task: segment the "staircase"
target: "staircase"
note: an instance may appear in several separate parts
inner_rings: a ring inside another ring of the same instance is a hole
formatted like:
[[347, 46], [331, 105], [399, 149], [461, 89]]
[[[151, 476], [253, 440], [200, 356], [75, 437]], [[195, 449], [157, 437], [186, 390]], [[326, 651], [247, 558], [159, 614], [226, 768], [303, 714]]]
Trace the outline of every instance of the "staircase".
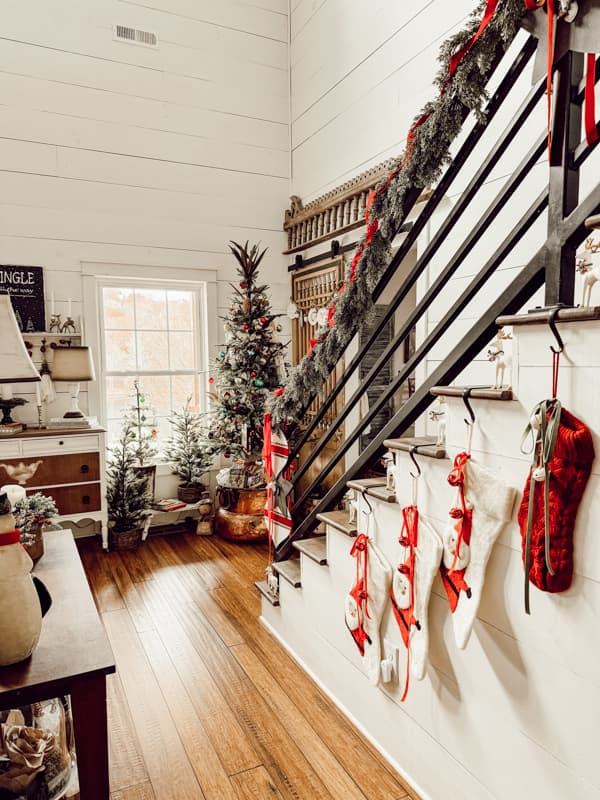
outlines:
[[[541, 128], [482, 214], [478, 198], [494, 170], [543, 101], [544, 84], [533, 86], [440, 222], [439, 212], [454, 182], [460, 182], [469, 155], [481, 143], [531, 58], [535, 45], [529, 39], [505, 72], [487, 106], [487, 124], [474, 124], [396, 253], [372, 296], [377, 301], [393, 280], [398, 289], [315, 419], [295, 437], [289, 463], [293, 462], [344, 388], [347, 402], [294, 475], [296, 486], [343, 425], [344, 438], [328, 468], [345, 462], [344, 475], [309, 508], [307, 503], [319, 489], [319, 477], [294, 498], [294, 534], [277, 549], [274, 568], [280, 579], [277, 597], [263, 585], [262, 621], [426, 800], [452, 795], [455, 800], [523, 800], [527, 798], [600, 800], [600, 782], [595, 769], [595, 720], [600, 712], [600, 688], [596, 666], [600, 651], [597, 617], [600, 613], [600, 551], [592, 522], [600, 513], [600, 468], [596, 467], [579, 518], [576, 577], [571, 591], [557, 596], [535, 593], [533, 617], [524, 616], [520, 535], [515, 522], [505, 527], [493, 550], [474, 634], [465, 652], [454, 645], [448, 603], [437, 577], [429, 609], [430, 633], [429, 671], [422, 682], [413, 681], [406, 703], [400, 703], [407, 655], [389, 607], [381, 625], [382, 656], [395, 664], [391, 681], [376, 688], [368, 683], [361, 657], [344, 623], [344, 599], [354, 580], [355, 561], [348, 556], [355, 535], [369, 532], [392, 565], [398, 564], [402, 506], [410, 505], [417, 468], [419, 512], [435, 530], [443, 528], [456, 491], [446, 483], [453, 457], [466, 446], [470, 420], [473, 458], [493, 470], [503, 482], [522, 491], [530, 461], [518, 447], [533, 404], [550, 394], [549, 309], [564, 307], [556, 316], [566, 346], [558, 393], [567, 407], [592, 427], [600, 453], [598, 390], [600, 386], [600, 309], [571, 309], [575, 300], [575, 250], [589, 234], [584, 221], [600, 212], [599, 181], [580, 199], [579, 171], [595, 150], [581, 139], [582, 57], [568, 52], [556, 66], [558, 76], [549, 178], [512, 228], [487, 253], [476, 272], [464, 276], [464, 266], [545, 156], [547, 135]], [[500, 325], [514, 325], [512, 391], [492, 390], [493, 369], [483, 352]], [[416, 328], [416, 349], [361, 419], [356, 409], [377, 376]], [[359, 383], [357, 377], [371, 347], [416, 283], [419, 302]], [[446, 447], [437, 446], [425, 414], [436, 396], [446, 396]], [[386, 487], [386, 478], [365, 478], [386, 451], [394, 456], [395, 492]], [[359, 441], [382, 408], [394, 404], [392, 419], [360, 450]], [[468, 214], [478, 221], [443, 263], [439, 260]], [[337, 505], [345, 492], [353, 492], [360, 507], [356, 524]], [[530, 233], [546, 214], [546, 235], [532, 247]], [[536, 314], [521, 316], [543, 289], [543, 308]], [[407, 271], [402, 264], [418, 243], [416, 263]], [[415, 391], [406, 399], [406, 384], [416, 375]], [[325, 535], [313, 536], [318, 525], [324, 526]], [[419, 437], [405, 435], [413, 426]]]

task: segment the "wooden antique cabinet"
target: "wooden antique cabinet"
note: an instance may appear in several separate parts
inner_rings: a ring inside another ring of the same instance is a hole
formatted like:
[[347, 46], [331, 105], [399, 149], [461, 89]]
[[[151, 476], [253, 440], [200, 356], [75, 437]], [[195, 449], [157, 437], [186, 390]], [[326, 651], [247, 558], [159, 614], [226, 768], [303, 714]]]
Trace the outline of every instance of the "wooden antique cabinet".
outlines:
[[67, 528], [68, 520], [76, 523], [86, 519], [100, 521], [103, 547], [107, 548], [107, 510], [105, 492], [105, 458], [104, 429], [96, 428], [72, 430], [31, 429], [9, 437], [0, 438], [0, 485], [17, 484], [25, 487], [28, 495], [39, 492], [54, 498], [59, 514], [57, 521]]

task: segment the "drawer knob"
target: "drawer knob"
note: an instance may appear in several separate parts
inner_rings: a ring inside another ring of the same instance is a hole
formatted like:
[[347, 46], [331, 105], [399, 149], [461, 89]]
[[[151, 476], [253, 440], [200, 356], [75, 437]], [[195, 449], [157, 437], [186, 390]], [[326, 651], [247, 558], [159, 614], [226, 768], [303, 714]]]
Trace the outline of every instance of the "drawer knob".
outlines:
[[63, 444], [64, 446], [64, 441], [62, 440], [61, 440], [57, 443], [62, 446]]
[[84, 495], [82, 498], [83, 505], [84, 504], [89, 504], [90, 502], [90, 496], [88, 495]]
[[84, 473], [88, 473], [89, 471], [89, 465], [85, 464], [84, 463], [81, 467], [81, 472]]

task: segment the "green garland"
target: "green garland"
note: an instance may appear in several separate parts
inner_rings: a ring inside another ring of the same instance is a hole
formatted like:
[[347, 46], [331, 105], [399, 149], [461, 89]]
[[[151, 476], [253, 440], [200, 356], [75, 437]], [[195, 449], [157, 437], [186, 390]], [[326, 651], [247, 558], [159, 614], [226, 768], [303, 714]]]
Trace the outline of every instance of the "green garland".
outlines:
[[372, 292], [390, 261], [392, 240], [404, 217], [403, 204], [410, 189], [431, 187], [438, 181], [444, 166], [451, 160], [450, 146], [460, 131], [466, 114], [473, 111], [479, 120], [484, 118], [483, 105], [487, 98], [486, 85], [490, 77], [498, 48], [506, 51], [519, 30], [519, 23], [525, 12], [524, 0], [500, 0], [494, 15], [480, 37], [458, 66], [452, 78], [448, 80], [450, 57], [478, 31], [487, 0], [480, 0], [462, 31], [450, 37], [442, 44], [438, 58], [441, 66], [434, 82], [441, 91], [437, 100], [429, 102], [415, 118], [415, 123], [427, 114], [426, 122], [415, 128], [409, 152], [398, 158], [391, 172], [402, 165], [384, 192], [379, 190], [369, 211], [370, 219], [377, 219], [378, 227], [367, 245], [366, 233], [362, 238], [358, 249], [364, 248], [356, 266], [355, 277], [351, 282], [347, 273], [345, 291], [337, 297], [332, 327], [290, 373], [284, 392], [273, 400], [271, 411], [274, 426], [281, 426], [287, 422], [298, 422], [311, 401], [321, 388], [335, 365], [343, 354], [358, 329], [368, 320], [373, 308]]

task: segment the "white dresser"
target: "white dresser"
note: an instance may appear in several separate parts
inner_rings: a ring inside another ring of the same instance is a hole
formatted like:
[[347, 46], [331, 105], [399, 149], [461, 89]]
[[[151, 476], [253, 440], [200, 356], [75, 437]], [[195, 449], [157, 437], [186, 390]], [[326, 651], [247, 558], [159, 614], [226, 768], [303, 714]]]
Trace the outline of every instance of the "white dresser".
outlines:
[[29, 429], [19, 434], [0, 438], [0, 485], [16, 483], [26, 488], [28, 495], [37, 492], [53, 497], [59, 511], [58, 522], [68, 528], [68, 521], [78, 523], [86, 519], [100, 521], [103, 547], [107, 548], [107, 513], [105, 483], [105, 437], [103, 428], [72, 430], [51, 430]]

